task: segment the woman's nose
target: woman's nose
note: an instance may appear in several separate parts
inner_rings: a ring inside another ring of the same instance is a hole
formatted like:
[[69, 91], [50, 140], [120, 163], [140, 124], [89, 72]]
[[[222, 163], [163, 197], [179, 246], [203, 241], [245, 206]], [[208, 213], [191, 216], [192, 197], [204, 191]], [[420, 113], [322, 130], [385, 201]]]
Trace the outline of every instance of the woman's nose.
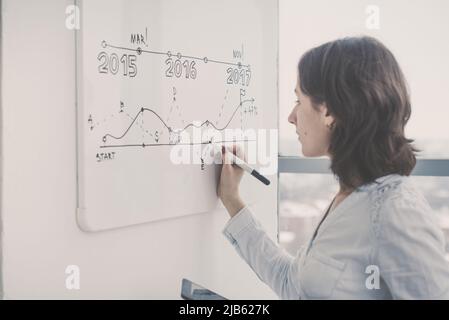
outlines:
[[294, 111], [295, 110], [293, 110], [288, 117], [288, 122], [292, 124], [296, 125], [296, 115]]

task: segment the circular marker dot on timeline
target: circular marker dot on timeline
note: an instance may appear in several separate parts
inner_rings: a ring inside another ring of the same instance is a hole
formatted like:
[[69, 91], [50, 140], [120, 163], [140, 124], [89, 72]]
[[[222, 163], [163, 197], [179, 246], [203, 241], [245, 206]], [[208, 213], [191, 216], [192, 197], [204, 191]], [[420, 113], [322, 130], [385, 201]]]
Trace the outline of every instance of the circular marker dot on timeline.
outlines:
[[102, 47], [105, 48], [107, 47], [107, 45], [106, 41], [103, 40], [101, 44]]
[[140, 47], [139, 46], [136, 50], [137, 54], [140, 55], [141, 55], [142, 51], [142, 48]]
[[168, 51], [167, 54], [168, 57], [170, 58], [172, 55], [171, 51]]
[[182, 56], [180, 52], [177, 53], [177, 58], [180, 59], [182, 58]]
[[203, 58], [204, 63], [208, 63], [208, 58], [206, 57]]

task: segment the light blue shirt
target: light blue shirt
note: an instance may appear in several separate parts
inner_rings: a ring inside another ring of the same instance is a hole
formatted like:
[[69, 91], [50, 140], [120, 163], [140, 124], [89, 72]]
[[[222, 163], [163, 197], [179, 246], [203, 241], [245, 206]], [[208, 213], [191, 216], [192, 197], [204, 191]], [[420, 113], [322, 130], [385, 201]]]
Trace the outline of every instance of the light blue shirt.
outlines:
[[321, 225], [316, 236], [298, 250], [296, 255], [291, 255], [274, 243], [249, 209], [245, 207], [227, 222], [223, 232], [240, 255], [249, 265], [261, 280], [267, 284], [281, 299], [449, 299], [449, 263], [445, 258], [445, 238], [427, 201], [408, 177], [393, 174], [379, 178], [376, 183], [367, 184], [356, 189], [333, 210], [328, 215]]

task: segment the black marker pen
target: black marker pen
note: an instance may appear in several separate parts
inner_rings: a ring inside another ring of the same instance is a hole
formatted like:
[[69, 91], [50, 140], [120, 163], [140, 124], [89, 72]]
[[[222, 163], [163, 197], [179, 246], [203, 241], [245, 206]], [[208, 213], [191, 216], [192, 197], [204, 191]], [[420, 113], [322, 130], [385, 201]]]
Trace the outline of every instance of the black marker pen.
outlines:
[[248, 164], [243, 160], [235, 155], [231, 152], [227, 150], [228, 155], [229, 155], [232, 162], [232, 163], [237, 165], [245, 171], [249, 173], [260, 181], [266, 185], [270, 185], [270, 182], [266, 177], [261, 174], [255, 169]]

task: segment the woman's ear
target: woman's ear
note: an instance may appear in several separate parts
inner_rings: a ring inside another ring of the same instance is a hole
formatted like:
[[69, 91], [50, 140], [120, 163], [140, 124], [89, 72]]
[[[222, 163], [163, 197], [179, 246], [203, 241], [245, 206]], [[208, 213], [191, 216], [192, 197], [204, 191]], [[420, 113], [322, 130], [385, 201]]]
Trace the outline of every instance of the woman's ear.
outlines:
[[323, 122], [326, 127], [331, 128], [334, 126], [335, 119], [330, 113], [325, 103], [324, 102], [321, 106], [320, 104], [320, 111], [322, 115]]

